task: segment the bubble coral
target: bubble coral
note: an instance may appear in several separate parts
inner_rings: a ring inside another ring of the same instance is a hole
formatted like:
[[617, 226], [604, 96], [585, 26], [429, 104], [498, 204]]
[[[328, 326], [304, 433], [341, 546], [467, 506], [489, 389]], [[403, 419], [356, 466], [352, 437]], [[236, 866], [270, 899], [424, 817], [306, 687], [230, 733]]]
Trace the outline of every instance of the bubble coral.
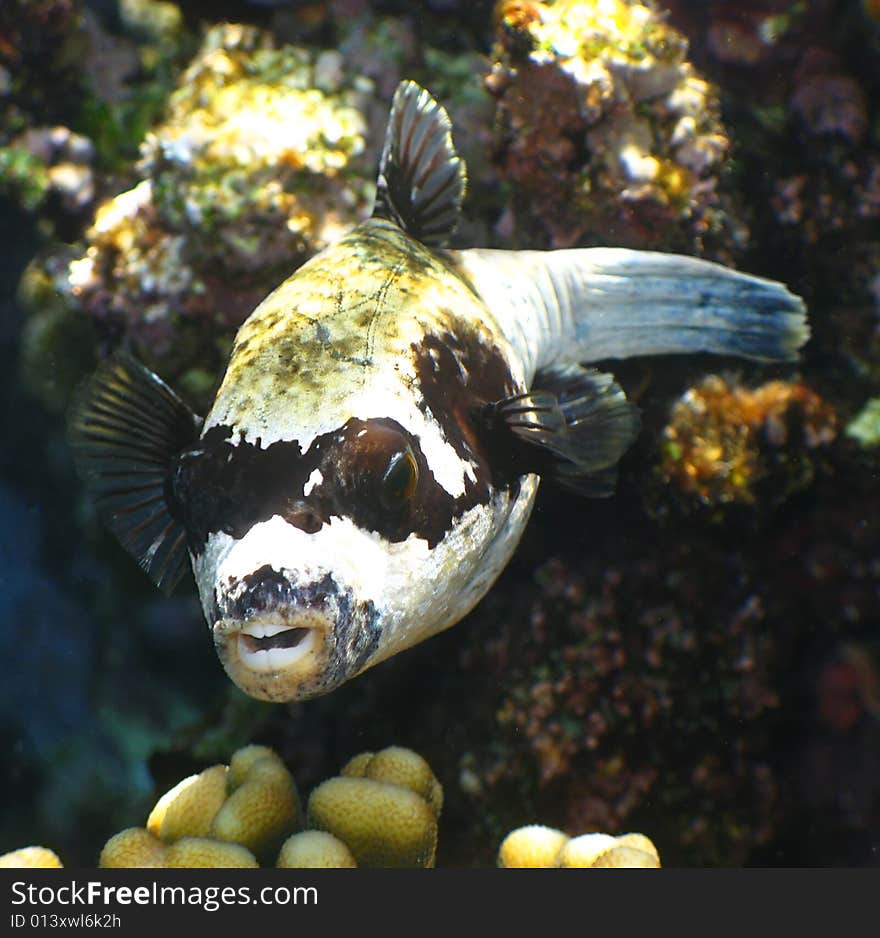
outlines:
[[292, 835], [283, 844], [276, 863], [277, 868], [356, 868], [357, 864], [349, 848], [340, 840], [328, 832], [308, 830]]
[[50, 849], [40, 846], [29, 846], [0, 855], [0, 868], [61, 868], [63, 865], [59, 857]]
[[807, 486], [813, 479], [812, 451], [833, 441], [836, 435], [836, 417], [832, 408], [807, 386], [798, 382], [772, 381], [752, 390], [715, 375], [711, 375], [685, 393], [673, 408], [670, 422], [663, 431], [661, 473], [664, 483], [673, 483], [680, 492], [708, 506], [732, 502], [751, 504], [766, 490], [778, 501]]

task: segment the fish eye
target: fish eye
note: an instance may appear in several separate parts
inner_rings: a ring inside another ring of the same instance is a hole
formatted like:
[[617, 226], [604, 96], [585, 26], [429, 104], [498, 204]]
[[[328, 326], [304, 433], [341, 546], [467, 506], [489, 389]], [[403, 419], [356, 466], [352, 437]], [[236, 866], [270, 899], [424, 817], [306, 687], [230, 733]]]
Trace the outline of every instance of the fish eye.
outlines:
[[393, 453], [382, 479], [381, 498], [384, 507], [391, 509], [398, 508], [404, 503], [411, 498], [415, 491], [418, 481], [418, 467], [411, 450], [407, 449]]

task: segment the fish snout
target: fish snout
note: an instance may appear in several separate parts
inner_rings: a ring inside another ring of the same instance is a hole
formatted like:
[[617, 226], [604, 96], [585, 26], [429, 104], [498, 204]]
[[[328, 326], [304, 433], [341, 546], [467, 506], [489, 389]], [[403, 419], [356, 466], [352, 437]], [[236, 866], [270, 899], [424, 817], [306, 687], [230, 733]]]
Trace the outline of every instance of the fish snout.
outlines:
[[327, 614], [317, 609], [292, 605], [287, 605], [273, 611], [258, 612], [244, 620], [226, 618], [216, 621], [212, 630], [216, 650], [229, 677], [246, 693], [259, 699], [278, 701], [302, 699], [321, 692], [318, 686], [330, 655], [330, 646], [334, 623]]
[[244, 692], [258, 699], [279, 702], [308, 699], [331, 690], [349, 678], [361, 666], [362, 656], [351, 653], [364, 642], [350, 639], [368, 632], [372, 623], [353, 613], [356, 606], [347, 590], [341, 590], [329, 576], [308, 584], [298, 583], [283, 573], [264, 567], [234, 584], [221, 603], [212, 630], [216, 650], [227, 674]]

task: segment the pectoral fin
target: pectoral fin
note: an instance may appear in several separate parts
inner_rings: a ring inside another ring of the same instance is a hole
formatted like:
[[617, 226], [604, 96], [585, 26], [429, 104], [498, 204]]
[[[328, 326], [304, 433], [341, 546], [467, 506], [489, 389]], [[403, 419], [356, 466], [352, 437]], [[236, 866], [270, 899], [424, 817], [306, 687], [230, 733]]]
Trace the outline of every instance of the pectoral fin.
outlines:
[[566, 366], [539, 371], [533, 390], [487, 405], [485, 416], [495, 427], [502, 426], [518, 441], [518, 457], [534, 471], [551, 478], [567, 488], [591, 497], [604, 497], [613, 494], [618, 461], [637, 436], [639, 422], [638, 409], [626, 399], [624, 392], [608, 374], [578, 366]]
[[184, 572], [187, 557], [186, 532], [171, 510], [169, 472], [173, 459], [198, 437], [202, 422], [164, 382], [129, 355], [119, 354], [102, 364], [73, 405], [69, 422], [69, 440], [78, 469], [108, 526], [159, 588], [169, 594]]

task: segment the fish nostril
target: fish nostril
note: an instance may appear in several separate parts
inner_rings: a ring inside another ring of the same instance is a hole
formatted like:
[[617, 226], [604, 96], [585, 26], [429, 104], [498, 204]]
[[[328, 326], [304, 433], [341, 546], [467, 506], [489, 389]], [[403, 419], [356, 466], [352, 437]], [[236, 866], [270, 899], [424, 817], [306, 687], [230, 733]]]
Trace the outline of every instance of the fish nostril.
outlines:
[[291, 524], [309, 534], [313, 534], [321, 529], [323, 522], [319, 514], [313, 509], [306, 507], [296, 509], [288, 514], [286, 520]]

